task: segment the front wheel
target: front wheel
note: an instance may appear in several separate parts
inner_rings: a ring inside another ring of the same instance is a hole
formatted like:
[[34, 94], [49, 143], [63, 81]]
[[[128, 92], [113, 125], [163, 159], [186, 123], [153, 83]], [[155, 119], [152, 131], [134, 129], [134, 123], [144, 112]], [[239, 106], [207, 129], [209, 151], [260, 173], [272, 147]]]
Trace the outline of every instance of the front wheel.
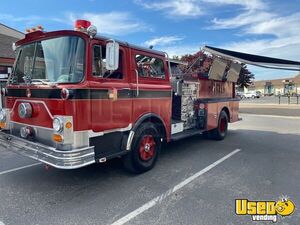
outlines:
[[122, 158], [123, 162], [125, 168], [131, 172], [136, 173], [142, 173], [147, 171], [153, 168], [158, 158], [160, 152], [161, 146], [161, 140], [160, 135], [155, 125], [148, 122], [141, 125], [136, 132], [133, 139], [132, 143], [132, 147], [130, 152]]

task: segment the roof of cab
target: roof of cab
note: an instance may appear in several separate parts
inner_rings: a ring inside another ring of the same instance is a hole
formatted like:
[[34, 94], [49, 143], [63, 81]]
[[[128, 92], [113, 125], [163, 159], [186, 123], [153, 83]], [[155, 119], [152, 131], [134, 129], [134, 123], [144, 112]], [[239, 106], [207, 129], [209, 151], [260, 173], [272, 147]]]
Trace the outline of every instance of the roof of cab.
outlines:
[[106, 40], [106, 41], [110, 40], [114, 40], [120, 44], [134, 49], [143, 51], [148, 52], [154, 54], [160, 55], [161, 56], [165, 56], [166, 54], [165, 52], [161, 51], [160, 51], [153, 49], [148, 48], [139, 46], [137, 45], [131, 44], [127, 42], [122, 41], [114, 39], [100, 35], [96, 35], [95, 38], [96, 39]]
[[[41, 38], [45, 38], [45, 37], [53, 35], [72, 34], [72, 33], [75, 34], [75, 33], [88, 36], [87, 34], [82, 32], [70, 30], [60, 30], [58, 31], [51, 31], [49, 32], [37, 31], [33, 33], [26, 34], [24, 39], [19, 40], [17, 43], [18, 44], [22, 44], [29, 41], [37, 40]], [[166, 53], [165, 52], [147, 48], [131, 44], [130, 43], [114, 39], [100, 35], [97, 35], [93, 38], [96, 39], [107, 41], [110, 40], [114, 40], [120, 44], [134, 49], [150, 53], [165, 57]]]

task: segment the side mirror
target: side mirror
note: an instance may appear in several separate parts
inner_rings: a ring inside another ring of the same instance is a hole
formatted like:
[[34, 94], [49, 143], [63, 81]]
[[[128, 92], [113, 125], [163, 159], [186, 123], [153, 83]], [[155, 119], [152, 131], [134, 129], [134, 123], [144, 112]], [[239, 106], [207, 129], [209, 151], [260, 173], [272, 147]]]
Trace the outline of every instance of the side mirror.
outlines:
[[113, 41], [112, 42], [108, 42], [106, 45], [106, 69], [109, 70], [117, 70], [119, 66], [119, 44], [117, 42]]
[[7, 69], [8, 77], [12, 74], [13, 69], [14, 68], [10, 67]]
[[15, 42], [13, 43], [12, 44], [12, 48], [13, 52], [16, 52], [17, 47]]
[[177, 79], [176, 77], [172, 77], [171, 79], [171, 83], [172, 89], [176, 96], [180, 96], [182, 95], [183, 83], [182, 79]]

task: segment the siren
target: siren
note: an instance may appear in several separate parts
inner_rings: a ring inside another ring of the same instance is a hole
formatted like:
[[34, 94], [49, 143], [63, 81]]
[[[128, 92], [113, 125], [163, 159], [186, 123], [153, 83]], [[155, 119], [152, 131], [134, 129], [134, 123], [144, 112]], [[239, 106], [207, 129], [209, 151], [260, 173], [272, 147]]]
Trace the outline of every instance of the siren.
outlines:
[[87, 30], [88, 27], [91, 26], [91, 22], [86, 20], [76, 20], [75, 23], [75, 30], [79, 31], [82, 30]]
[[93, 25], [92, 25], [90, 21], [84, 20], [77, 20], [76, 19], [75, 24], [74, 30], [77, 31], [87, 33], [90, 37], [91, 38], [95, 37], [95, 36], [97, 33], [97, 28]]

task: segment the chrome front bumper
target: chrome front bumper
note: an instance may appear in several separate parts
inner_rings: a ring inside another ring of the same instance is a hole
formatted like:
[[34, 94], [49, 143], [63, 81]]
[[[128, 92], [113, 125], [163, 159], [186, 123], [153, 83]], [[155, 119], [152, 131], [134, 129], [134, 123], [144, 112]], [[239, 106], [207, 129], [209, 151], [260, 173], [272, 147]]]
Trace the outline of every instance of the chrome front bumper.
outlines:
[[11, 150], [20, 154], [39, 161], [59, 169], [74, 169], [86, 166], [95, 163], [95, 158], [94, 147], [87, 147], [65, 151], [56, 150], [55, 148], [37, 143], [32, 142], [0, 131], [0, 146], [1, 146], [9, 150]]

